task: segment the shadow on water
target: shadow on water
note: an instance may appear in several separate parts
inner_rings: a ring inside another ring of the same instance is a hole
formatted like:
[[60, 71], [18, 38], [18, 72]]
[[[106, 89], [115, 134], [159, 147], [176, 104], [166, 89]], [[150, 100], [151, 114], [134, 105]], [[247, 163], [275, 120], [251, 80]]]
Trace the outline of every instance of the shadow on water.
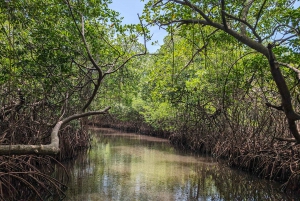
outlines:
[[[66, 200], [71, 201], [126, 201], [139, 200], [137, 201], [150, 200], [157, 201], [162, 200], [166, 201], [177, 200], [225, 201], [240, 200], [300, 200], [298, 197], [289, 197], [279, 191], [279, 184], [268, 181], [259, 179], [239, 171], [234, 171], [222, 165], [217, 164], [212, 158], [200, 157], [177, 152], [173, 147], [169, 145], [167, 140], [128, 133], [121, 133], [114, 130], [102, 129], [92, 130], [93, 139], [91, 148], [88, 153], [82, 155], [74, 161], [64, 164], [68, 170], [70, 178], [69, 187], [66, 193]], [[58, 168], [57, 173], [58, 176], [62, 175]]]

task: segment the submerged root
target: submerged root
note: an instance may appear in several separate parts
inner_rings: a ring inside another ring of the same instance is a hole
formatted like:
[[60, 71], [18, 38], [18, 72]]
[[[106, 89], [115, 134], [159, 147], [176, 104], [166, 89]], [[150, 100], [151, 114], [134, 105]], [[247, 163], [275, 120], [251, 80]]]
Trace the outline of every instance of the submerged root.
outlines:
[[[209, 154], [216, 158], [220, 159], [230, 166], [250, 172], [262, 178], [277, 181], [283, 184], [281, 190], [290, 191], [299, 191], [300, 187], [300, 146], [292, 142], [282, 141], [277, 140], [278, 137], [288, 138], [290, 134], [288, 129], [285, 123], [286, 119], [274, 112], [270, 114], [268, 110], [257, 111], [249, 106], [248, 113], [241, 113], [242, 109], [236, 109], [234, 114], [231, 114], [232, 118], [228, 115], [222, 114], [216, 117], [212, 118], [205, 113], [190, 111], [190, 114], [196, 114], [195, 121], [191, 121], [192, 117], [188, 121], [174, 120], [173, 125], [176, 125], [176, 130], [171, 133], [158, 135], [160, 137], [168, 137], [171, 144], [181, 149], [187, 149], [195, 152]], [[93, 121], [97, 126], [106, 127], [104, 126], [113, 127], [117, 125], [119, 129], [123, 126], [126, 130], [126, 125], [134, 125], [127, 122], [119, 123], [122, 121], [108, 119], [102, 116], [102, 119], [94, 119]], [[143, 122], [138, 122], [139, 127], [134, 128], [139, 132]], [[252, 114], [257, 119], [251, 119], [249, 114]]]
[[12, 200], [45, 200], [53, 196], [61, 200], [65, 197], [64, 191], [66, 188], [62, 181], [60, 181], [51, 176], [51, 174], [54, 170], [54, 166], [58, 165], [62, 166], [57, 160], [52, 157], [48, 156], [43, 156], [43, 157], [31, 155], [26, 155], [22, 156], [1, 156], [0, 159], [1, 166], [0, 167], [0, 198], [7, 201]]
[[221, 141], [222, 137], [219, 137], [219, 141], [208, 136], [205, 136], [201, 138], [195, 138], [196, 134], [177, 133], [170, 136], [171, 143], [179, 147], [189, 147], [189, 149], [203, 153], [211, 153], [214, 157], [222, 159], [230, 166], [244, 170], [255, 174], [262, 178], [277, 181], [282, 183], [282, 190], [287, 191], [299, 191], [300, 187], [300, 145], [294, 145], [289, 142], [279, 142], [275, 141], [272, 143], [267, 139], [263, 140], [261, 139], [255, 142], [249, 140], [245, 140], [241, 144], [242, 139], [236, 142], [229, 137], [223, 141]]
[[[0, 200], [10, 201], [11, 200], [51, 200], [49, 199], [61, 200], [65, 197], [64, 192], [66, 189], [67, 180], [66, 179], [67, 175], [66, 171], [64, 176], [58, 179], [53, 174], [56, 166], [60, 166], [64, 168], [60, 161], [76, 157], [79, 151], [89, 147], [89, 134], [82, 126], [78, 124], [74, 126], [66, 126], [60, 130], [59, 134], [60, 140], [60, 153], [55, 156], [23, 155], [19, 156], [12, 155], [4, 156], [0, 156]], [[10, 145], [11, 144], [35, 144], [37, 145], [49, 143], [49, 133], [51, 133], [51, 127], [44, 125], [38, 125], [26, 120], [24, 115], [24, 122], [18, 122], [8, 121], [0, 124], [0, 130], [6, 134], [0, 137], [0, 144]], [[17, 125], [18, 126], [8, 126], [12, 124]]]

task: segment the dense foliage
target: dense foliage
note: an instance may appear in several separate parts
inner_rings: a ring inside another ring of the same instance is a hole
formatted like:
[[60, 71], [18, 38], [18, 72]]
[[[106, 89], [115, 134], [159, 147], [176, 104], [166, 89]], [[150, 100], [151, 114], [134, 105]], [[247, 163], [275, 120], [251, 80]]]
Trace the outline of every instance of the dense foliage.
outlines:
[[[53, 154], [59, 151], [57, 158], [64, 159], [76, 156], [76, 150], [89, 145], [89, 137], [84, 128], [87, 116], [106, 113], [109, 105], [96, 105], [92, 102], [103, 94], [99, 93], [100, 86], [105, 78], [121, 69], [135, 57], [145, 53], [143, 46], [137, 42], [137, 38], [140, 34], [145, 35], [146, 31], [142, 25], [122, 25], [118, 13], [108, 8], [108, 4], [112, 2], [108, 0], [82, 1], [62, 1], [58, 0], [40, 1], [23, 0], [17, 1], [3, 1], [0, 4], [0, 105], [0, 155], [12, 155], [12, 157], [0, 157], [0, 164], [9, 164], [0, 168], [0, 199], [9, 200], [18, 200], [30, 196], [33, 200], [35, 195], [42, 198], [62, 192], [58, 189], [63, 186], [54, 182], [51, 177], [44, 176], [48, 172], [48, 168], [44, 173], [43, 164], [51, 165], [53, 161], [42, 157], [26, 156], [19, 160], [17, 155], [30, 153]], [[22, 189], [13, 189], [10, 180], [17, 186], [22, 186]], [[16, 169], [11, 166], [23, 166], [25, 163], [27, 167]], [[38, 194], [43, 187], [46, 194]], [[30, 172], [30, 166], [36, 167]], [[21, 174], [12, 174], [16, 171]], [[47, 187], [52, 184], [53, 188]]]
[[[117, 104], [120, 109], [115, 114], [128, 122], [133, 118], [142, 119], [155, 129], [172, 132], [170, 138], [171, 142], [185, 149], [211, 153], [215, 156], [228, 160], [230, 165], [239, 167], [255, 173], [263, 177], [278, 180], [284, 182], [288, 181], [283, 187], [287, 186], [291, 189], [298, 189], [300, 172], [298, 162], [300, 158], [298, 122], [299, 118], [299, 69], [299, 24], [300, 20], [299, 1], [254, 1], [250, 0], [242, 1], [232, 1], [152, 0], [146, 2], [143, 18], [151, 25], [158, 25], [165, 28], [168, 32], [160, 49], [153, 55], [149, 55], [138, 69], [134, 67], [127, 67], [128, 73], [134, 79], [127, 79], [127, 85], [135, 86], [123, 88], [123, 92], [130, 95], [124, 99], [119, 97]], [[141, 81], [136, 84], [136, 78]]]
[[[139, 36], [149, 34], [143, 25], [122, 25], [117, 13], [108, 8], [109, 0], [63, 1], [56, 0], [38, 1], [3, 1], [0, 6], [0, 44], [0, 141], [1, 145], [30, 144], [46, 144], [51, 142], [50, 134], [59, 122], [67, 122], [60, 130], [60, 158], [74, 157], [76, 148], [87, 145], [88, 137], [82, 126], [88, 122], [87, 117], [69, 124], [69, 119], [73, 120], [93, 114], [105, 114], [107, 110], [96, 113], [89, 112], [109, 106], [113, 106], [105, 122], [132, 125], [138, 130], [145, 126], [152, 129], [171, 133], [170, 138], [172, 143], [183, 148], [210, 153], [214, 156], [228, 160], [228, 164], [251, 171], [263, 177], [286, 182], [284, 186], [296, 190], [299, 186], [300, 137], [298, 127], [300, 103], [299, 92], [300, 69], [299, 71], [300, 16], [299, 1], [294, 0], [258, 1], [248, 0], [240, 1], [222, 0], [218, 1], [174, 0], [147, 0], [142, 18], [148, 25], [159, 26], [167, 30], [168, 34], [159, 50], [154, 54], [132, 59], [146, 53], [143, 45], [137, 42]], [[0, 175], [0, 181], [7, 180]], [[8, 186], [0, 186], [2, 190]]]

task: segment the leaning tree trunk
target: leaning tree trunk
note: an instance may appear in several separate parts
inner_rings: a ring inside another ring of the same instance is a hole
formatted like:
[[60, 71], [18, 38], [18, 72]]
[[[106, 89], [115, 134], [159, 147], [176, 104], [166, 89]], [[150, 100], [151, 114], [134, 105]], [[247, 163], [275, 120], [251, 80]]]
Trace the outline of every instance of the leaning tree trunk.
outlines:
[[[266, 103], [267, 106], [275, 108], [283, 111], [287, 119], [289, 125], [289, 129], [294, 138], [277, 138], [278, 140], [282, 140], [292, 142], [300, 143], [300, 135], [296, 125], [296, 121], [300, 120], [300, 115], [296, 113], [292, 104], [290, 91], [282, 74], [280, 70], [280, 63], [276, 61], [275, 56], [272, 51], [272, 45], [269, 44], [266, 48], [262, 43], [262, 39], [256, 31], [256, 24], [254, 27], [246, 21], [248, 12], [254, 1], [250, 0], [247, 0], [245, 5], [242, 11], [242, 19], [230, 14], [226, 12], [226, 8], [225, 1], [221, 0], [220, 5], [220, 17], [223, 22], [217, 22], [200, 7], [193, 3], [189, 0], [169, 0], [169, 1], [191, 9], [192, 12], [196, 12], [200, 17], [197, 19], [176, 19], [169, 21], [156, 21], [162, 25], [178, 24], [182, 25], [185, 24], [189, 24], [194, 26], [198, 24], [210, 26], [227, 33], [228, 34], [236, 39], [240, 42], [263, 55], [268, 59], [271, 73], [281, 97], [281, 106], [275, 106], [269, 103]], [[227, 18], [237, 21], [241, 24], [241, 28], [240, 33], [236, 30], [228, 25]], [[161, 6], [167, 5], [165, 4], [160, 5], [158, 0], [158, 2], [152, 6], [156, 7]], [[300, 79], [300, 71], [297, 69], [288, 67], [298, 73]], [[249, 28], [248, 34], [244, 33], [247, 29], [245, 27]], [[264, 5], [261, 7], [261, 10]], [[249, 36], [250, 34], [252, 38]]]
[[86, 112], [84, 113], [79, 114], [75, 114], [64, 119], [56, 123], [56, 124], [51, 133], [51, 143], [46, 145], [1, 145], [0, 148], [0, 155], [8, 155], [15, 154], [13, 155], [24, 154], [34, 154], [51, 155], [56, 154], [60, 151], [59, 144], [59, 140], [58, 133], [61, 127], [66, 124], [73, 120], [93, 115], [105, 114], [110, 108], [111, 107], [107, 107], [101, 111]]

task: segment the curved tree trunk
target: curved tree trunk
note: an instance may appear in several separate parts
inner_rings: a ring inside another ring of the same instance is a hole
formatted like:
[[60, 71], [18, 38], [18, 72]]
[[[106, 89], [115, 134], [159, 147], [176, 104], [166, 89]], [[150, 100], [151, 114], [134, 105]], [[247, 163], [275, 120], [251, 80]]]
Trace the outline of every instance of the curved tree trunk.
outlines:
[[[198, 24], [207, 25], [216, 28], [225, 32], [233, 37], [240, 42], [265, 56], [269, 60], [270, 71], [275, 82], [279, 93], [281, 97], [281, 106], [274, 106], [268, 103], [266, 105], [283, 111], [287, 119], [289, 125], [289, 129], [294, 138], [295, 139], [282, 139], [280, 140], [291, 141], [296, 142], [298, 145], [300, 142], [300, 135], [298, 129], [296, 125], [296, 121], [300, 119], [300, 115], [295, 112], [292, 102], [291, 94], [289, 89], [283, 76], [280, 70], [280, 63], [276, 61], [275, 56], [272, 51], [272, 45], [270, 44], [266, 47], [262, 44], [262, 40], [255, 30], [257, 23], [254, 27], [246, 21], [248, 12], [254, 1], [250, 0], [247, 0], [242, 13], [242, 19], [226, 13], [225, 2], [226, 1], [222, 0], [220, 5], [221, 11], [221, 15], [222, 23], [216, 22], [207, 14], [199, 7], [190, 0], [167, 0], [170, 2], [176, 3], [186, 7], [190, 8], [192, 12], [197, 12], [201, 19], [180, 19], [163, 22], [158, 22], [162, 25], [168, 25], [176, 23], [181, 24], [189, 24], [193, 25]], [[228, 26], [226, 21], [226, 17], [231, 18], [231, 20], [235, 20], [241, 23], [241, 33]], [[254, 36], [252, 38], [246, 35], [247, 28], [250, 35]], [[300, 74], [299, 70], [291, 68], [293, 70], [297, 73]], [[153, 6], [159, 6], [158, 3]], [[261, 5], [264, 6], [265, 2]]]
[[105, 114], [110, 108], [111, 107], [107, 107], [101, 111], [97, 111], [87, 112], [79, 114], [75, 114], [64, 119], [56, 123], [56, 124], [51, 133], [51, 143], [46, 145], [1, 145], [0, 148], [0, 155], [4, 155], [15, 154], [17, 155], [22, 154], [34, 154], [51, 155], [56, 154], [60, 151], [59, 144], [59, 140], [58, 133], [61, 127], [67, 123], [68, 123], [73, 120], [93, 115]]

